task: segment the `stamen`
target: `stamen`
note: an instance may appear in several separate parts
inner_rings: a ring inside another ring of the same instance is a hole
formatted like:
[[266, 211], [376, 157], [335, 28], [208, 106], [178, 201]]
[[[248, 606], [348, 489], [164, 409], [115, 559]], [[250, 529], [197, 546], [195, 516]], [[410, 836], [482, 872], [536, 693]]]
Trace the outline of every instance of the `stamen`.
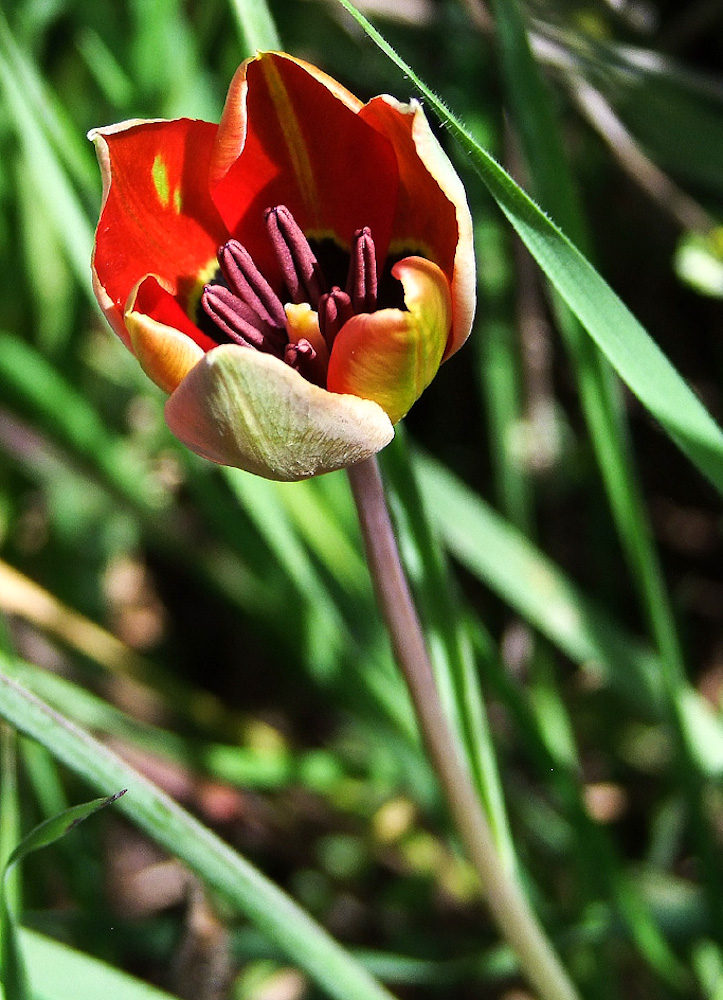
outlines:
[[256, 266], [251, 256], [242, 244], [235, 240], [230, 240], [218, 251], [218, 259], [224, 276], [229, 286], [234, 293], [257, 313], [260, 318], [271, 325], [284, 328], [285, 324], [285, 316], [283, 304]]
[[325, 342], [330, 349], [336, 336], [341, 328], [354, 313], [350, 297], [347, 293], [335, 286], [330, 293], [322, 295], [319, 300], [318, 311], [319, 327]]
[[272, 244], [291, 298], [294, 303], [309, 301], [315, 310], [317, 307], [319, 298], [323, 291], [323, 280], [318, 262], [305, 236], [288, 209], [282, 205], [266, 210], [265, 218]]
[[204, 310], [214, 322], [234, 343], [267, 351], [271, 350], [260, 319], [253, 309], [245, 303], [229, 289], [222, 285], [205, 285], [201, 300]]
[[369, 227], [365, 227], [355, 232], [352, 248], [346, 290], [350, 297], [355, 312], [372, 312], [376, 310], [377, 304], [377, 292], [378, 282], [375, 244]]
[[[261, 272], [245, 247], [233, 238], [217, 250], [221, 276], [205, 286], [201, 298], [201, 308], [218, 330], [217, 342], [223, 337], [238, 345], [253, 348], [276, 356], [313, 383], [325, 387], [329, 354], [340, 330], [355, 314], [372, 312], [377, 308], [378, 284], [376, 249], [370, 228], [356, 230], [352, 241], [346, 290], [334, 285], [329, 292], [323, 272], [309, 242], [287, 207], [278, 204], [264, 212], [266, 227], [289, 296], [277, 294]], [[317, 340], [320, 332], [326, 348]]]

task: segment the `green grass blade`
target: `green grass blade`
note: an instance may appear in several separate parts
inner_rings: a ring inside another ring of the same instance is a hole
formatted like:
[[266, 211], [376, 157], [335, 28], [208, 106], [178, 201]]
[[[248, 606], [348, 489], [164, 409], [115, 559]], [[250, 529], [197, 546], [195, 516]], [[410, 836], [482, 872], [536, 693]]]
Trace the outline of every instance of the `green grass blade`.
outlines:
[[22, 860], [29, 854], [53, 843], [70, 832], [73, 828], [96, 812], [119, 799], [125, 793], [125, 789], [110, 796], [98, 798], [72, 807], [36, 826], [15, 848], [8, 859], [5, 870], [5, 875], [11, 866]]
[[115, 997], [124, 1000], [175, 1000], [171, 995], [114, 968], [101, 961], [33, 931], [22, 929], [20, 933], [21, 944], [29, 966], [34, 1000], [108, 1000]]
[[110, 484], [137, 506], [157, 509], [161, 503], [159, 491], [152, 485], [150, 476], [121, 439], [106, 427], [98, 413], [77, 388], [65, 378], [40, 352], [11, 334], [0, 330], [0, 383], [3, 387], [3, 398], [32, 413], [34, 424], [44, 428], [85, 462], [99, 467]]
[[283, 48], [266, 0], [230, 0], [230, 5], [238, 26], [246, 56], [253, 55], [256, 51], [279, 50]]
[[[584, 412], [621, 539], [654, 641], [661, 654], [671, 695], [685, 673], [674, 621], [630, 451], [617, 389], [605, 362], [597, 353], [563, 302], [554, 302], [559, 326], [576, 369]], [[495, 0], [500, 45], [505, 75], [532, 184], [542, 204], [572, 237], [580, 242], [586, 238], [575, 184], [565, 156], [560, 132], [548, 91], [532, 54], [517, 0]]]
[[506, 216], [558, 292], [631, 390], [658, 421], [669, 436], [719, 491], [723, 492], [723, 432], [646, 331], [577, 248], [513, 181], [367, 20], [348, 0], [338, 0], [380, 48], [413, 82], [467, 154], [470, 163], [482, 179]]
[[95, 157], [82, 132], [68, 114], [51, 87], [39, 72], [37, 64], [16, 44], [3, 12], [0, 10], [0, 47], [3, 63], [11, 73], [24, 99], [25, 108], [30, 112], [49, 143], [59, 156], [67, 173], [85, 194], [94, 195], [98, 189], [98, 172]]
[[579, 247], [586, 248], [588, 240], [585, 224], [574, 181], [561, 139], [553, 103], [531, 51], [521, 12], [517, 0], [494, 0], [495, 22], [506, 88], [530, 177], [532, 188], [541, 204]]
[[[694, 830], [710, 886], [718, 883], [720, 878], [713, 838], [701, 798], [703, 791], [686, 773], [687, 757], [695, 757], [699, 740], [690, 741], [690, 728], [685, 717], [685, 668], [676, 627], [630, 451], [619, 394], [604, 359], [596, 351], [565, 304], [555, 297], [554, 305], [559, 326], [576, 367], [584, 411], [623, 548], [653, 642], [661, 657], [661, 671], [669, 718], [679, 744], [679, 780], [687, 795]], [[542, 204], [575, 239], [581, 239], [582, 231], [578, 201], [547, 91], [531, 52], [517, 0], [495, 0], [503, 62], [530, 175]]]
[[115, 801], [124, 794], [124, 790], [109, 797], [96, 799], [70, 808], [38, 825], [13, 849], [4, 866], [0, 880], [0, 912], [2, 916], [0, 927], [0, 953], [2, 957], [2, 972], [5, 1000], [31, 1000], [32, 996], [25, 957], [21, 949], [16, 924], [16, 917], [9, 903], [6, 890], [6, 884], [12, 868], [29, 854], [57, 841], [94, 813]]
[[[436, 526], [450, 553], [575, 662], [595, 671], [645, 715], [667, 719], [668, 707], [661, 679], [660, 661], [649, 649], [627, 634], [601, 607], [580, 591], [547, 557], [451, 473], [426, 457], [417, 461], [421, 488], [430, 512], [438, 512]], [[680, 693], [682, 719], [689, 748], [700, 774], [717, 777], [723, 774], [723, 721], [693, 688], [686, 686]]]
[[38, 198], [42, 200], [48, 215], [52, 219], [58, 239], [64, 248], [79, 285], [83, 288], [89, 301], [95, 302], [91, 286], [89, 262], [93, 243], [93, 229], [63, 166], [37, 120], [34, 112], [9, 63], [0, 48], [0, 90], [4, 93], [6, 106], [27, 160], [32, 167], [32, 181]]
[[[239, 912], [244, 913], [330, 996], [342, 1000], [392, 1000], [392, 995], [368, 973], [303, 910], [257, 870], [185, 811], [174, 801], [88, 734], [76, 727], [5, 675], [0, 675], [0, 714], [22, 732], [46, 746], [54, 756], [96, 788], [128, 787], [128, 794], [117, 803], [122, 812], [155, 841], [177, 856]], [[5, 659], [0, 655], [0, 668]]]

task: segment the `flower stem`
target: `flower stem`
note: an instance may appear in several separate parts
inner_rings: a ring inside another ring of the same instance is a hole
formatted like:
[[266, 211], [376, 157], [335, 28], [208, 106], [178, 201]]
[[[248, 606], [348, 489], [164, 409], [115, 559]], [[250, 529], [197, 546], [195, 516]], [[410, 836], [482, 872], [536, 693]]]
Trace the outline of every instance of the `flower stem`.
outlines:
[[478, 873], [489, 909], [501, 932], [515, 952], [525, 975], [542, 1000], [578, 1000], [578, 995], [514, 876], [504, 867], [497, 852], [491, 829], [442, 707], [420, 624], [401, 563], [377, 461], [375, 456], [347, 470], [360, 521], [369, 566], [380, 608], [387, 624], [395, 656], [407, 683], [427, 750], [440, 781], [459, 834]]

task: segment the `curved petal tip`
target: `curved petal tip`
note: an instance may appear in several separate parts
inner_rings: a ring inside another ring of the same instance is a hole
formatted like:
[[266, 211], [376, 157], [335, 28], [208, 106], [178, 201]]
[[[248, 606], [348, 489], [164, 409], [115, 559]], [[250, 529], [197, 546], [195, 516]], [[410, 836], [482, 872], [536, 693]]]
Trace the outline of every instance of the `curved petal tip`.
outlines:
[[407, 257], [393, 265], [392, 275], [402, 283], [406, 310], [389, 308], [355, 315], [343, 326], [334, 343], [329, 364], [327, 385], [332, 392], [349, 393], [378, 402], [394, 424], [405, 415], [436, 375], [444, 354], [452, 322], [452, 306], [449, 282], [439, 267], [424, 258]]

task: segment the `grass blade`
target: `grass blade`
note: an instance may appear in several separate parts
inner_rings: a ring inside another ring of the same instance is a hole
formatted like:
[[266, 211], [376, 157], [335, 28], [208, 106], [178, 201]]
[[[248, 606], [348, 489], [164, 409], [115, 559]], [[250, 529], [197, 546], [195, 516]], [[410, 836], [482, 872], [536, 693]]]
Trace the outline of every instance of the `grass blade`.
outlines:
[[25, 960], [20, 946], [15, 917], [9, 904], [6, 891], [6, 882], [13, 866], [31, 853], [57, 841], [94, 813], [115, 801], [125, 793], [125, 789], [116, 794], [74, 806], [38, 825], [12, 851], [5, 864], [0, 881], [0, 911], [2, 918], [0, 929], [0, 953], [2, 957], [2, 969], [5, 1000], [31, 1000], [31, 993]]
[[631, 390], [658, 421], [669, 436], [719, 491], [723, 492], [723, 431], [642, 326], [583, 255], [479, 144], [436, 95], [431, 91], [370, 23], [348, 0], [338, 0], [386, 55], [409, 77], [467, 154], [470, 163], [485, 183], [501, 209], [558, 292]]
[[[55, 757], [95, 787], [124, 786], [130, 793], [119, 801], [119, 808], [152, 838], [182, 860], [239, 912], [244, 913], [295, 962], [308, 973], [329, 996], [342, 1000], [393, 1000], [392, 995], [370, 975], [304, 911], [276, 886], [156, 787], [92, 737], [65, 719], [8, 677], [0, 674], [0, 714], [22, 732], [46, 746]], [[0, 668], [5, 659], [0, 655]]]

